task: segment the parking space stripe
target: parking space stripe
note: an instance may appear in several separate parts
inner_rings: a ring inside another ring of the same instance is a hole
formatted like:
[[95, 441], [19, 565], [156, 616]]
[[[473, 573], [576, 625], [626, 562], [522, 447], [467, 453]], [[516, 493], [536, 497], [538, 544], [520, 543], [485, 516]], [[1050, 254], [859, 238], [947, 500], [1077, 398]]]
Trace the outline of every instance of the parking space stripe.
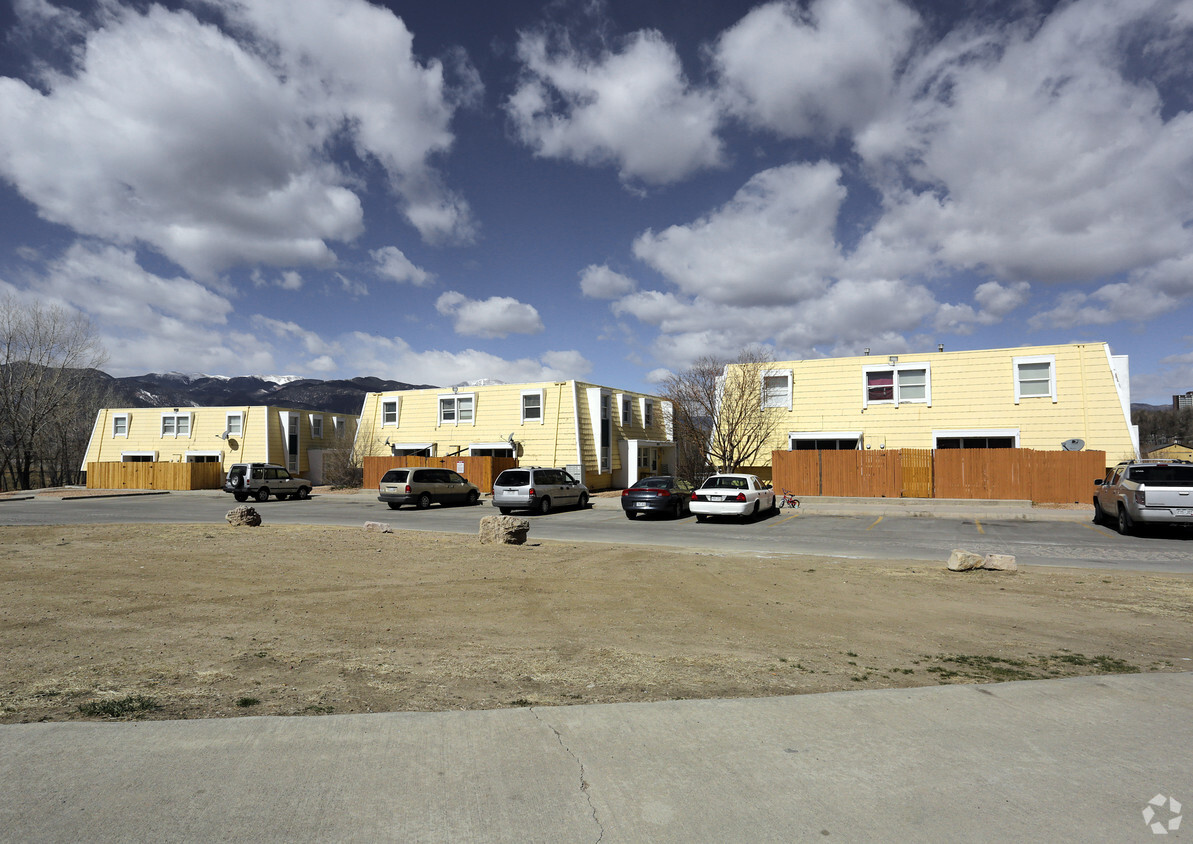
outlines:
[[873, 528], [883, 521], [884, 516], [880, 515], [873, 523], [866, 528], [867, 531]]

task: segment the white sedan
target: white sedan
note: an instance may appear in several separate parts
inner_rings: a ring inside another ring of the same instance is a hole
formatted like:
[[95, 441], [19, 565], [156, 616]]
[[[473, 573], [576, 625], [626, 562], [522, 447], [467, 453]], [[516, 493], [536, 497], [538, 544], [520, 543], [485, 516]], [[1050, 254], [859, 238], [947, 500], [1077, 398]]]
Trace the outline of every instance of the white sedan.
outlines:
[[690, 512], [696, 515], [698, 521], [704, 522], [709, 516], [735, 516], [742, 520], [773, 509], [777, 506], [774, 491], [753, 474], [718, 474], [710, 477], [691, 495]]

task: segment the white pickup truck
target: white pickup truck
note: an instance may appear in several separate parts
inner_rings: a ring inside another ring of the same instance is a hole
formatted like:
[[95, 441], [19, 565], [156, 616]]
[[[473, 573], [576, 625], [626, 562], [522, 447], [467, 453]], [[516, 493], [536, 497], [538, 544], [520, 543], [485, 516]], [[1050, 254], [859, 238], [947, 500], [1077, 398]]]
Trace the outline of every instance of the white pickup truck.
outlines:
[[1122, 462], [1108, 470], [1105, 478], [1095, 480], [1094, 521], [1100, 524], [1113, 524], [1122, 535], [1132, 533], [1139, 525], [1182, 525], [1193, 528], [1193, 462], [1181, 460], [1144, 460]]

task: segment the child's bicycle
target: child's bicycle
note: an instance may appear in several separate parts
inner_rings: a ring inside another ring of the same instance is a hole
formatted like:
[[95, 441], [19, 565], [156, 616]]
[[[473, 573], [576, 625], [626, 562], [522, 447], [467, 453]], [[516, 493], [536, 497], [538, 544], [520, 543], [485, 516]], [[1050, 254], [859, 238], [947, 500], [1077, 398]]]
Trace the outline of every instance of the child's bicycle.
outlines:
[[800, 505], [800, 500], [787, 490], [783, 490], [782, 494], [777, 499], [777, 505], [781, 508], [798, 508]]

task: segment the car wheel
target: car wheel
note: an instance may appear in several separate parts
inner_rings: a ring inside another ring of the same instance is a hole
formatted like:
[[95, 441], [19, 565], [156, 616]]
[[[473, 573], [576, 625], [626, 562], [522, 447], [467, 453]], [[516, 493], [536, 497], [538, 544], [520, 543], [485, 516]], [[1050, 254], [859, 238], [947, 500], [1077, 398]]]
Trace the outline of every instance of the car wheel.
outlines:
[[499, 512], [503, 515], [508, 515], [512, 512], [512, 508], [506, 507], [500, 507]]
[[589, 505], [589, 500], [587, 494], [582, 493], [578, 499], [577, 508], [582, 510], [587, 508]]
[[551, 502], [548, 496], [543, 496], [537, 503], [536, 509], [539, 515], [547, 515], [551, 510]]
[[478, 503], [479, 497], [479, 493], [476, 491], [470, 491], [467, 497], [467, 506], [474, 506]]
[[681, 501], [676, 501], [673, 511], [673, 518], [677, 520], [683, 518], [683, 505]]
[[255, 498], [258, 502], [263, 503], [267, 501], [270, 495], [269, 489], [266, 487], [260, 487], [255, 494]]
[[245, 493], [241, 492], [237, 492], [233, 494], [234, 498], [237, 502], [245, 502], [249, 496]]
[[1124, 506], [1120, 505], [1118, 509], [1118, 522], [1117, 524], [1118, 532], [1123, 535], [1131, 535], [1134, 531], [1134, 523]]
[[426, 510], [431, 506], [432, 500], [428, 493], [424, 493], [419, 496], [416, 506], [419, 510]]
[[625, 513], [626, 518], [630, 520], [634, 520], [637, 514], [636, 512], [627, 510]]
[[1093, 504], [1094, 509], [1093, 518], [1093, 523], [1096, 525], [1102, 525], [1108, 523], [1108, 520], [1097, 499], [1094, 499]]
[[294, 497], [299, 500], [305, 500], [309, 499], [310, 495], [310, 489], [304, 486], [305, 487], [300, 487]]
[[402, 506], [399, 502], [387, 502], [389, 508], [393, 510], [397, 510]]
[[703, 523], [708, 518], [706, 514], [696, 514], [697, 521]]

